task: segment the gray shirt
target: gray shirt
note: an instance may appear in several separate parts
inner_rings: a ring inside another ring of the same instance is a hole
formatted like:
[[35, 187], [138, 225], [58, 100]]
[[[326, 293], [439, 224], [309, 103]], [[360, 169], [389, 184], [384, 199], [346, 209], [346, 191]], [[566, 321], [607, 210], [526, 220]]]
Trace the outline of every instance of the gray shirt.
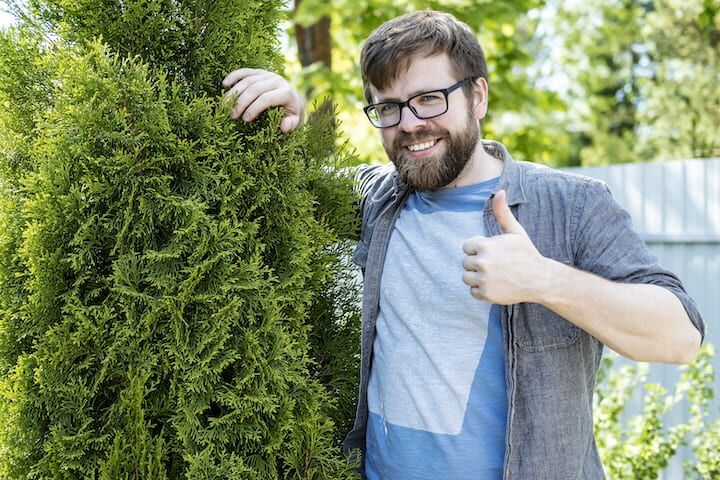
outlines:
[[[603, 349], [602, 342], [540, 304], [521, 303], [502, 307], [501, 316], [505, 351], [508, 406], [504, 474], [504, 479], [603, 479], [604, 474], [593, 435], [592, 398]], [[674, 274], [660, 267], [632, 226], [630, 217], [614, 200], [605, 184], [596, 180], [512, 159], [502, 144], [483, 140], [485, 150], [503, 161], [504, 168], [495, 191], [505, 189], [511, 209], [542, 255], [617, 282], [654, 284], [666, 288], [679, 298], [693, 323], [704, 337], [704, 323], [694, 303]], [[353, 259], [364, 271], [362, 315], [360, 388], [355, 425], [344, 441], [344, 451], [364, 450], [368, 408], [367, 393], [384, 261], [394, 224], [407, 198], [408, 188], [400, 182], [393, 165], [360, 167], [356, 181], [361, 195], [362, 231]], [[492, 211], [491, 202], [487, 202], [482, 212], [488, 236], [501, 233]]]

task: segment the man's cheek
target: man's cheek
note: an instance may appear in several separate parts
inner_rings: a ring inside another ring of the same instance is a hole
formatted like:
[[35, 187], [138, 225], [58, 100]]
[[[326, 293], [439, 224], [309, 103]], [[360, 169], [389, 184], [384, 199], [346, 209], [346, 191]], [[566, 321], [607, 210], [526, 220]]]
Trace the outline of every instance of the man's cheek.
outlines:
[[386, 151], [391, 151], [393, 148], [393, 143], [395, 139], [395, 136], [391, 134], [390, 129], [381, 129], [380, 131], [382, 144]]

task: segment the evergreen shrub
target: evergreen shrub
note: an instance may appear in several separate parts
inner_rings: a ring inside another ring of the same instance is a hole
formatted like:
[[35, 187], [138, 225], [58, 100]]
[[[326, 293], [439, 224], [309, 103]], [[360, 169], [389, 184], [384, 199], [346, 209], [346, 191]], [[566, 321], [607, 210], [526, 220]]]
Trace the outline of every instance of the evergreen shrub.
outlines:
[[287, 135], [279, 131], [280, 111], [272, 111], [254, 123], [229, 122], [220, 82], [231, 69], [246, 65], [280, 71], [277, 32], [283, 2], [276, 0], [197, 1], [142, 1], [61, 0], [16, 2], [20, 23], [0, 36], [0, 304], [0, 478], [197, 479], [351, 478], [352, 464], [341, 455], [338, 441], [351, 416], [357, 360], [357, 310], [354, 284], [340, 276], [349, 238], [356, 234], [355, 201], [347, 180], [333, 174], [327, 165], [342, 165], [347, 154], [335, 149], [331, 118]]

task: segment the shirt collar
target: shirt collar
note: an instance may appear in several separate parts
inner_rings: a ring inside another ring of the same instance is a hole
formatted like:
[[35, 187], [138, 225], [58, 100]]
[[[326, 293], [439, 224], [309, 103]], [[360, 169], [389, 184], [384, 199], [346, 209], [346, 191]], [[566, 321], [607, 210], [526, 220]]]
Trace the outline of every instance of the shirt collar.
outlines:
[[508, 205], [512, 206], [527, 202], [527, 198], [525, 192], [523, 178], [523, 170], [520, 166], [511, 156], [504, 145], [499, 142], [490, 140], [481, 140], [484, 148], [490, 154], [503, 161], [503, 170], [493, 194], [500, 190], [506, 190]]

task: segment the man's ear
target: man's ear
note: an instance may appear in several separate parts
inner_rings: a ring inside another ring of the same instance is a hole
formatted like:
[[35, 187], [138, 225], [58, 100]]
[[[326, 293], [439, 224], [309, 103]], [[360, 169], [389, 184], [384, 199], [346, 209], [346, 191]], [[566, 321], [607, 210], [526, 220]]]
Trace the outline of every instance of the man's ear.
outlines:
[[489, 87], [487, 82], [484, 78], [480, 77], [473, 81], [473, 111], [474, 117], [478, 120], [482, 120], [486, 116], [488, 108], [488, 99]]

